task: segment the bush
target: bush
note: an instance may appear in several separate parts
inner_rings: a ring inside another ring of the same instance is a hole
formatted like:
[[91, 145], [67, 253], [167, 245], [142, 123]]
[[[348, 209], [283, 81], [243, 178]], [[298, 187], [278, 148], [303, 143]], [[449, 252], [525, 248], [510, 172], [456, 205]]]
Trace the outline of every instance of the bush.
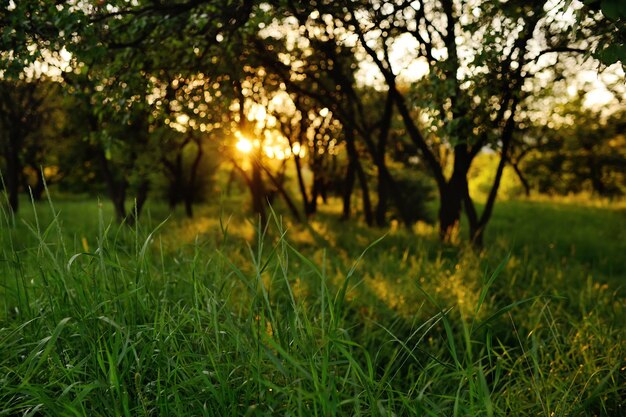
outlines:
[[419, 221], [432, 222], [432, 217], [427, 207], [428, 203], [433, 199], [435, 189], [435, 185], [432, 179], [422, 172], [414, 170], [399, 170], [392, 173], [394, 179], [400, 194], [398, 201], [402, 204], [400, 205], [396, 203], [393, 209], [393, 216], [401, 220], [407, 225], [411, 225]]

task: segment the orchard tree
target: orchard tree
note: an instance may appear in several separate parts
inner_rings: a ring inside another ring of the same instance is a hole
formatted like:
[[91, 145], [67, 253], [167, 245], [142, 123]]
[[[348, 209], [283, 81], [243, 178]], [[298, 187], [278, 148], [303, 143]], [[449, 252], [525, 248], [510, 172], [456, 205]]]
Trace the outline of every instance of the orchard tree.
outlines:
[[[347, 31], [327, 14], [321, 14], [314, 5], [296, 4], [289, 2], [283, 7], [294, 19], [290, 21], [275, 22], [273, 27], [261, 32], [255, 44], [260, 59], [269, 69], [280, 75], [290, 94], [316, 101], [319, 106], [329, 109], [334, 120], [339, 122], [343, 130], [341, 137], [347, 154], [348, 162], [343, 184], [344, 218], [350, 217], [350, 202], [355, 180], [359, 181], [363, 203], [363, 211], [368, 224], [384, 225], [389, 197], [394, 198], [399, 203], [399, 192], [387, 166], [385, 155], [393, 111], [393, 104], [389, 96], [359, 84], [356, 78], [358, 64], [354, 46], [346, 45], [341, 38], [347, 35]], [[378, 203], [374, 213], [372, 206], [366, 172], [363, 165], [373, 163], [376, 168], [378, 183]]]
[[532, 186], [542, 193], [565, 195], [571, 193], [589, 192], [604, 197], [614, 197], [624, 195], [626, 191], [626, 110], [623, 105], [613, 109], [611, 113], [607, 115], [598, 110], [585, 106], [583, 94], [568, 102], [558, 105], [548, 123], [549, 127], [540, 127], [540, 134], [548, 138], [541, 149], [533, 149], [522, 162], [525, 171]]
[[[309, 217], [314, 215], [317, 211], [319, 197], [326, 201], [337, 165], [337, 154], [341, 145], [341, 125], [326, 107], [321, 107], [314, 99], [295, 93], [289, 95], [285, 93], [285, 100], [280, 109], [274, 110], [273, 115], [277, 120], [281, 134], [288, 140], [290, 156], [293, 161], [305, 216]], [[310, 185], [305, 182], [305, 167], [311, 175]]]
[[[359, 47], [376, 67], [393, 105], [402, 119], [406, 131], [437, 184], [440, 202], [439, 215], [440, 235], [443, 240], [452, 239], [458, 227], [463, 207], [470, 224], [470, 240], [481, 246], [485, 228], [492, 214], [503, 170], [508, 160], [519, 120], [519, 108], [524, 101], [530, 99], [528, 86], [536, 72], [541, 70], [541, 56], [580, 51], [565, 42], [572, 26], [560, 18], [562, 10], [558, 7], [550, 9], [545, 1], [496, 3], [492, 2], [459, 2], [444, 0], [440, 2], [356, 2], [350, 1], [317, 4], [315, 10], [291, 3], [284, 8], [293, 15], [319, 16], [328, 25], [345, 28], [344, 45], [350, 37], [357, 39]], [[487, 147], [496, 150], [501, 156], [483, 212], [479, 215], [468, 189], [467, 174], [476, 155]], [[426, 76], [411, 78], [392, 57], [394, 49], [403, 44], [412, 46], [405, 52], [425, 69]]]
[[14, 80], [0, 79], [0, 155], [2, 178], [8, 194], [8, 202], [13, 212], [17, 212], [19, 205], [18, 195], [22, 184], [29, 185], [25, 179], [25, 169], [29, 170], [34, 178], [33, 197], [38, 198], [43, 191], [43, 182], [40, 171], [43, 166], [42, 155], [43, 151], [48, 145], [50, 137], [60, 133], [60, 126], [57, 113], [59, 105], [59, 84], [54, 82], [42, 78], [34, 80]]

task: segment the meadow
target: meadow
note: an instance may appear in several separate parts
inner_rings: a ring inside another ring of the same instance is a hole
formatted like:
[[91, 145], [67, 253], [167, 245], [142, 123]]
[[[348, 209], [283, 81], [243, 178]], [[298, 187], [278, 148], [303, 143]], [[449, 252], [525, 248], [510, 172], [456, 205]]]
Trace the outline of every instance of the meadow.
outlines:
[[248, 415], [333, 416], [626, 416], [626, 303], [626, 210], [619, 204], [592, 205], [559, 201], [499, 201], [487, 232], [486, 249], [479, 254], [462, 242], [441, 246], [435, 227], [420, 223], [410, 232], [394, 224], [388, 229], [367, 228], [354, 222], [340, 223], [333, 208], [326, 208], [306, 225], [295, 225], [274, 212], [265, 229], [239, 213], [241, 202], [233, 198], [200, 210], [193, 220], [167, 215], [167, 208], [153, 203], [137, 226], [116, 225], [110, 205], [92, 199], [64, 198], [32, 204], [25, 200], [19, 217], [3, 210], [0, 228], [0, 416], [235, 416]]

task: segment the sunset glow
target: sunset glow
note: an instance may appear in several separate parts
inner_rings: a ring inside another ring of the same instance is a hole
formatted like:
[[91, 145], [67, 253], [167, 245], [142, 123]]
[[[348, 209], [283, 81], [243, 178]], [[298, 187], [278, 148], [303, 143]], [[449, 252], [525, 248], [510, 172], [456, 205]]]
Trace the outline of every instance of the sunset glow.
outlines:
[[283, 160], [296, 155], [302, 158], [306, 155], [306, 149], [297, 142], [291, 146], [286, 138], [273, 131], [265, 130], [262, 141], [258, 139], [252, 140], [247, 138], [240, 132], [234, 133], [237, 140], [235, 147], [239, 153], [246, 155], [251, 153], [254, 148], [261, 148], [263, 155], [270, 159]]
[[244, 137], [240, 137], [238, 141], [235, 146], [239, 152], [246, 154], [250, 153], [252, 151], [253, 147], [253, 143], [248, 139]]

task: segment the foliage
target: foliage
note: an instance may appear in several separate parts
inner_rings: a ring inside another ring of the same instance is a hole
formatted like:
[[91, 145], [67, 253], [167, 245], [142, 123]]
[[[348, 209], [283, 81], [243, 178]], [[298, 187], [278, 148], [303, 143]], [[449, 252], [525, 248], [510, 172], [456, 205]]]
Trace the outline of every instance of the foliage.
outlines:
[[12, 210], [18, 210], [18, 192], [21, 187], [27, 190], [30, 185], [34, 197], [39, 199], [44, 189], [40, 171], [45, 168], [51, 183], [63, 177], [58, 171], [58, 159], [62, 141], [55, 140], [66, 125], [63, 115], [61, 86], [55, 82], [42, 78], [37, 80], [14, 80], [0, 79], [0, 171], [2, 175], [3, 191], [7, 191]]
[[584, 20], [584, 16], [587, 12], [596, 13], [595, 19], [597, 23], [595, 35], [599, 37], [600, 39], [593, 53], [603, 64], [608, 66], [621, 61], [622, 68], [626, 68], [626, 5], [618, 0], [582, 0], [588, 8], [582, 10], [578, 20]]
[[614, 196], [623, 195], [626, 191], [626, 147], [624, 113], [620, 108], [607, 116], [591, 109], [585, 109], [581, 103], [581, 97], [556, 109], [555, 116], [556, 121], [552, 129], [541, 129], [549, 139], [546, 146], [529, 154], [524, 162], [524, 170], [539, 192], [551, 194], [566, 194], [587, 191], [602, 196]]
[[[210, 144], [204, 144], [196, 142], [188, 142], [172, 153], [176, 159], [180, 158], [180, 174], [176, 174], [169, 170], [152, 172], [157, 193], [171, 203], [183, 202], [186, 196], [194, 203], [205, 203], [215, 196], [216, 179], [215, 175], [222, 161], [218, 149]], [[175, 175], [181, 175], [178, 179]], [[199, 146], [203, 147], [200, 151]]]
[[419, 221], [428, 222], [432, 222], [432, 214], [429, 210], [428, 204], [431, 200], [436, 188], [431, 178], [423, 172], [414, 172], [416, 168], [404, 168], [394, 172], [392, 171], [397, 185], [400, 192], [400, 198], [397, 200], [402, 203], [399, 207], [397, 202], [394, 208], [394, 214], [407, 225], [411, 225]]

